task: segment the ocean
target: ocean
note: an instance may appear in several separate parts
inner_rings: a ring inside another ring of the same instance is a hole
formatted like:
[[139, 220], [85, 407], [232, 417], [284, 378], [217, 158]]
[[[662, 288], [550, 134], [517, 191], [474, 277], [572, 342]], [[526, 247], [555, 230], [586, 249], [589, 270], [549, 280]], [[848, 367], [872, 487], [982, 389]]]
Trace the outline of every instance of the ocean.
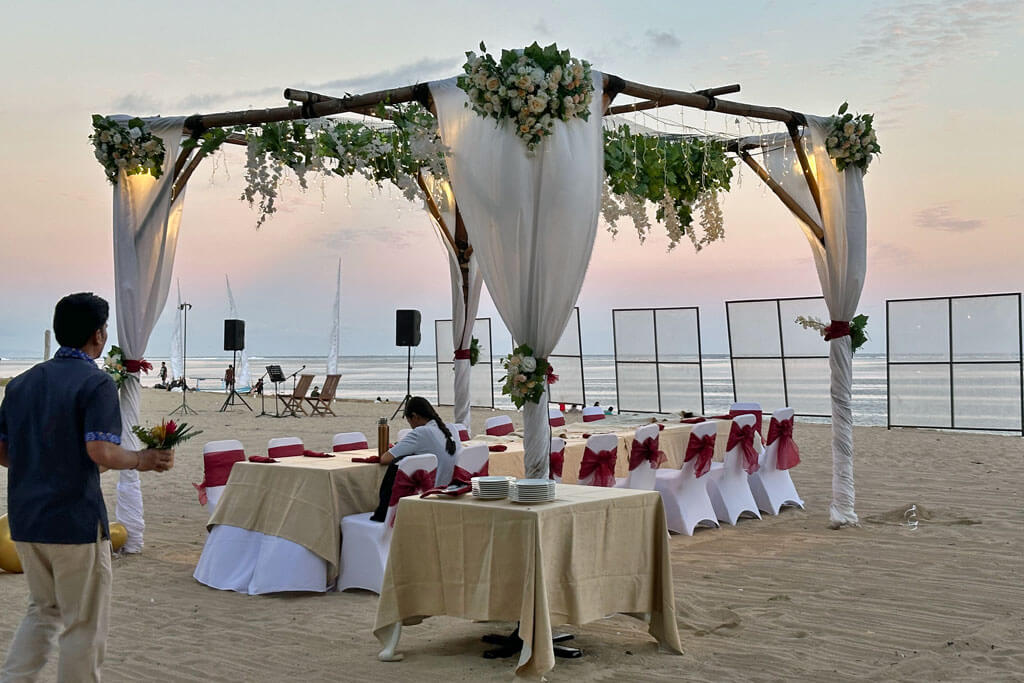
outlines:
[[[338, 359], [342, 376], [338, 393], [339, 397], [372, 400], [378, 397], [394, 402], [400, 401], [405, 394], [407, 365], [405, 356], [346, 356]], [[886, 362], [884, 354], [857, 354], [854, 358], [853, 410], [855, 423], [860, 425], [885, 426], [887, 421], [886, 392]], [[703, 368], [704, 412], [711, 415], [726, 412], [733, 399], [730, 362], [728, 355], [707, 355], [702, 358]], [[583, 357], [586, 398], [588, 403], [599, 402], [603, 406], [617, 406], [614, 357], [609, 354]], [[189, 384], [201, 391], [224, 392], [223, 373], [231, 361], [230, 356], [188, 358], [186, 368]], [[281, 366], [286, 375], [299, 371], [316, 374], [315, 384], [322, 385], [326, 371], [326, 357], [253, 357], [249, 359], [253, 382], [263, 373], [266, 365], [276, 364]], [[410, 392], [437, 402], [438, 373], [434, 355], [413, 355]], [[15, 376], [39, 361], [24, 359], [2, 359], [0, 363], [0, 378]], [[496, 408], [513, 409], [512, 404], [501, 392], [500, 378], [504, 372], [494, 358], [494, 403]], [[153, 386], [159, 382], [156, 370], [142, 377], [143, 386]], [[291, 391], [293, 379], [281, 384], [282, 393]], [[156, 368], [167, 359], [149, 358]], [[267, 389], [272, 391], [272, 385], [267, 381]], [[699, 413], [699, 405], [691, 409]]]

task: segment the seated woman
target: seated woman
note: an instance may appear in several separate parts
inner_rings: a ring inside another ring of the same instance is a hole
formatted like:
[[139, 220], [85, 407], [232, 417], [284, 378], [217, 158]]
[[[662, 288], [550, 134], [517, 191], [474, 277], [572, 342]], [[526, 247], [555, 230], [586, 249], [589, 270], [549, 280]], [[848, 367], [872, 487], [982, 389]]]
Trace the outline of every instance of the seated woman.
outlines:
[[435, 486], [447, 486], [451, 481], [458, 453], [461, 448], [461, 443], [454, 439], [448, 428], [427, 399], [418, 396], [410, 398], [405, 407], [403, 414], [412, 430], [408, 434], [381, 456], [380, 463], [389, 467], [381, 483], [379, 504], [371, 519], [383, 522], [386, 516], [392, 488], [397, 471], [397, 461], [409, 455], [432, 454], [437, 457], [438, 464], [435, 476]]

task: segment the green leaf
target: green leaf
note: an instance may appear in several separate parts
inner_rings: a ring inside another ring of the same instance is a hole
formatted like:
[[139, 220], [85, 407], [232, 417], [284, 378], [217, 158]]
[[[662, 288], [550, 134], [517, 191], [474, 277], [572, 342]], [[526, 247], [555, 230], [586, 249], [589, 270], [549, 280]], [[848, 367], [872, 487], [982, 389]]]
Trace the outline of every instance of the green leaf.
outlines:
[[[486, 46], [483, 40], [479, 44], [479, 48], [482, 52], [486, 52], [487, 50]], [[467, 53], [467, 57], [469, 54], [471, 53]]]
[[846, 113], [848, 108], [848, 102], [843, 102], [841, 106], [839, 107], [838, 111], [838, 115], [842, 115]]

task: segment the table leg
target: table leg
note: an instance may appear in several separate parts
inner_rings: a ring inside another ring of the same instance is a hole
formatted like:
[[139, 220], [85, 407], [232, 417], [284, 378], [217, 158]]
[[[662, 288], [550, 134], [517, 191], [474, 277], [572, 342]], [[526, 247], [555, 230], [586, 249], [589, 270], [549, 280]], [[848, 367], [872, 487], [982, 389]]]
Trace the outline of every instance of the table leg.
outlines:
[[378, 655], [379, 661], [392, 662], [401, 661], [405, 656], [395, 652], [401, 635], [401, 622], [397, 621], [388, 628], [385, 645]]

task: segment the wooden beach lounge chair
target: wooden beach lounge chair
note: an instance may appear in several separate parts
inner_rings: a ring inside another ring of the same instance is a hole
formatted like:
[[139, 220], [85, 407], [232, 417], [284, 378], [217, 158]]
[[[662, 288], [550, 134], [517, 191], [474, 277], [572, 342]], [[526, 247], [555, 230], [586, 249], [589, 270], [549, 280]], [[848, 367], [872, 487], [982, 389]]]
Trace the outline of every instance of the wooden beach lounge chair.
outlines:
[[335, 417], [332, 407], [341, 374], [335, 374], [327, 376], [321, 391], [317, 397], [306, 397], [305, 400], [310, 406], [312, 411], [311, 415], [315, 415], [326, 416], [328, 413]]
[[303, 407], [302, 403], [306, 396], [314, 379], [314, 375], [310, 374], [302, 374], [292, 393], [283, 395], [277, 395], [278, 400], [282, 402], [284, 411], [290, 412], [295, 416], [297, 411], [301, 411], [304, 415], [308, 415]]

